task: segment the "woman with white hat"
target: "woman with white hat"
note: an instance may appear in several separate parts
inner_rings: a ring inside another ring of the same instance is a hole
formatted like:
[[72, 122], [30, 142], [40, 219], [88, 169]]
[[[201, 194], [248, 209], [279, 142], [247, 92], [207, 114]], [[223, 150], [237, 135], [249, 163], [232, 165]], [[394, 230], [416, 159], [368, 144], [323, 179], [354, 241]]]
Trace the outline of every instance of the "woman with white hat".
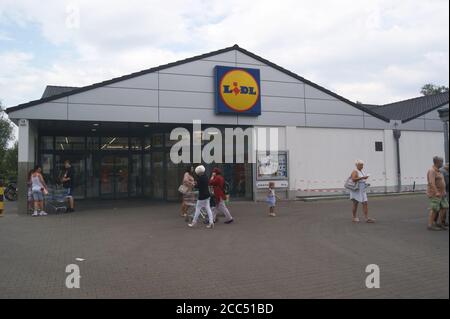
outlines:
[[350, 200], [352, 200], [353, 204], [352, 208], [353, 222], [357, 223], [361, 220], [357, 217], [357, 212], [358, 204], [362, 203], [365, 219], [367, 223], [373, 223], [376, 221], [368, 216], [368, 201], [366, 189], [367, 189], [368, 185], [366, 182], [369, 176], [363, 171], [364, 163], [362, 160], [356, 160], [355, 164], [356, 168], [352, 173], [351, 176], [352, 181], [358, 185], [357, 189], [353, 190], [350, 190]]
[[197, 185], [199, 192], [195, 213], [192, 223], [188, 224], [189, 227], [194, 227], [196, 224], [202, 208], [206, 209], [208, 215], [209, 225], [205, 226], [210, 229], [214, 227], [214, 220], [211, 208], [210, 207], [210, 199], [209, 182], [208, 178], [205, 174], [205, 167], [202, 165], [200, 165], [195, 168], [195, 172], [198, 177], [197, 181]]

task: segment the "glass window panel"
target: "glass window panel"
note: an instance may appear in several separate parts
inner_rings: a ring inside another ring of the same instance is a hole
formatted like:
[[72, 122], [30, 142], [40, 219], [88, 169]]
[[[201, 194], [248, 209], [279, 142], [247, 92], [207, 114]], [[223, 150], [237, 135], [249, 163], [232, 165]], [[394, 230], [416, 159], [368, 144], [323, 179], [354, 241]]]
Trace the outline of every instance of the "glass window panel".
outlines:
[[150, 137], [146, 137], [144, 140], [144, 151], [148, 151], [151, 150], [152, 146], [152, 139]]
[[151, 154], [147, 153], [145, 154], [144, 155], [144, 164], [143, 162], [144, 170], [144, 195], [150, 197], [152, 196], [152, 185], [151, 181], [152, 176], [151, 171]]
[[164, 154], [161, 152], [153, 152], [152, 156], [153, 168], [152, 172], [153, 174], [153, 195], [155, 199], [163, 199], [164, 195], [164, 174], [163, 170], [164, 168]]
[[101, 140], [101, 150], [128, 150], [128, 137], [102, 137]]
[[85, 137], [81, 137], [61, 136], [57, 136], [55, 142], [56, 150], [64, 151], [77, 150], [84, 150], [85, 148]]
[[99, 137], [95, 136], [91, 136], [87, 137], [87, 149], [90, 150], [98, 150], [99, 148]]
[[130, 195], [133, 196], [138, 196], [142, 195], [142, 165], [141, 160], [142, 158], [140, 154], [133, 154], [132, 157], [132, 170], [130, 178]]
[[53, 150], [53, 136], [42, 136], [41, 139], [41, 143], [40, 148], [43, 150]]
[[130, 144], [131, 150], [138, 151], [142, 150], [142, 139], [138, 137], [132, 137], [130, 140]]
[[40, 164], [42, 167], [43, 172], [43, 176], [45, 180], [47, 183], [51, 183], [53, 180], [53, 155], [51, 154], [42, 154], [41, 157]]
[[86, 159], [86, 181], [87, 193], [87, 197], [90, 198], [98, 197], [99, 195], [99, 174], [100, 172], [99, 161], [94, 159], [94, 156], [91, 154], [89, 154]]
[[159, 134], [154, 134], [152, 137], [152, 146], [155, 147], [162, 147], [163, 145], [163, 134], [157, 133]]
[[69, 160], [73, 169], [74, 177], [73, 183], [74, 185], [73, 193], [75, 198], [85, 198], [85, 179], [86, 175], [85, 168], [84, 154], [79, 155], [55, 155], [55, 173], [54, 171], [55, 180], [59, 183], [61, 183], [61, 178], [63, 177], [65, 169], [64, 166], [64, 161]]

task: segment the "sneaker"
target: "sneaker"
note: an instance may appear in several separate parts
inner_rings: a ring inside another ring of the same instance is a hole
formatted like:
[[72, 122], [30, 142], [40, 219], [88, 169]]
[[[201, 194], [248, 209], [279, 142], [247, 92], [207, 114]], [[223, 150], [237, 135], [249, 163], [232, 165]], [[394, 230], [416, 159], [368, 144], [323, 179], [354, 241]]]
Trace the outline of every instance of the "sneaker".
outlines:
[[444, 225], [446, 224], [437, 224], [436, 227], [441, 228], [443, 230], [448, 230], [448, 228]]
[[40, 216], [39, 215], [37, 211], [36, 211], [35, 210], [31, 216], [34, 217]]
[[188, 227], [192, 228], [195, 227], [196, 224], [194, 223], [190, 223], [189, 222]]
[[226, 224], [230, 224], [234, 222], [234, 219], [230, 219], [230, 220], [223, 222]]
[[436, 226], [432, 225], [434, 226], [428, 226], [427, 229], [431, 231], [440, 231], [443, 229]]
[[45, 211], [41, 211], [39, 215], [42, 216], [47, 216], [48, 215]]
[[214, 228], [214, 224], [209, 224], [205, 227], [208, 229], [213, 229]]

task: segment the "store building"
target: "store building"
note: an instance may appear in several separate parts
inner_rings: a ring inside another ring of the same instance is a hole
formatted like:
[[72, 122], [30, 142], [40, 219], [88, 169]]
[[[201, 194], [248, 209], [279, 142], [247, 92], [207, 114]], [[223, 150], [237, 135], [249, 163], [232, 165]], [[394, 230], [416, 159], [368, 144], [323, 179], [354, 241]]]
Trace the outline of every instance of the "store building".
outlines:
[[[8, 116], [19, 126], [19, 185], [25, 185], [27, 172], [38, 162], [43, 166], [45, 177], [49, 182], [57, 182], [65, 158], [71, 160], [76, 170], [75, 196], [79, 198], [103, 198], [108, 199], [142, 197], [163, 200], [179, 200], [177, 189], [185, 168], [192, 164], [174, 164], [170, 159], [169, 150], [178, 141], [170, 140], [170, 132], [177, 127], [184, 127], [193, 140], [192, 121], [201, 120], [203, 129], [214, 127], [224, 134], [227, 128], [256, 129], [255, 147], [257, 151], [256, 162], [208, 164], [208, 169], [220, 165], [231, 188], [231, 197], [252, 200], [263, 199], [268, 182], [273, 180], [287, 198], [342, 192], [343, 183], [352, 170], [355, 159], [365, 159], [373, 191], [388, 192], [402, 190], [419, 189], [425, 185], [425, 176], [433, 155], [444, 155], [444, 143], [443, 126], [436, 109], [448, 106], [448, 93], [429, 97], [423, 97], [382, 106], [357, 104], [267, 60], [235, 45], [224, 49], [79, 88], [48, 86], [40, 99], [8, 108]], [[25, 194], [20, 192], [19, 211], [24, 212]], [[271, 157], [265, 153], [276, 144], [279, 152]], [[275, 170], [266, 169], [275, 165]]]

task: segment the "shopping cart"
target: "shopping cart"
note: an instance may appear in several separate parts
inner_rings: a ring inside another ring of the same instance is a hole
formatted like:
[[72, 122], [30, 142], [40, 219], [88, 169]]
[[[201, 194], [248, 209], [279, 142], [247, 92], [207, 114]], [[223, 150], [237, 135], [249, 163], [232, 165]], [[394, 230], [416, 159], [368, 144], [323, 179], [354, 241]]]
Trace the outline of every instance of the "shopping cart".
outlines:
[[48, 188], [48, 193], [45, 197], [45, 203], [46, 211], [50, 213], [66, 213], [67, 211], [67, 206], [66, 201], [67, 197], [65, 193], [65, 190], [60, 186], [56, 185]]

